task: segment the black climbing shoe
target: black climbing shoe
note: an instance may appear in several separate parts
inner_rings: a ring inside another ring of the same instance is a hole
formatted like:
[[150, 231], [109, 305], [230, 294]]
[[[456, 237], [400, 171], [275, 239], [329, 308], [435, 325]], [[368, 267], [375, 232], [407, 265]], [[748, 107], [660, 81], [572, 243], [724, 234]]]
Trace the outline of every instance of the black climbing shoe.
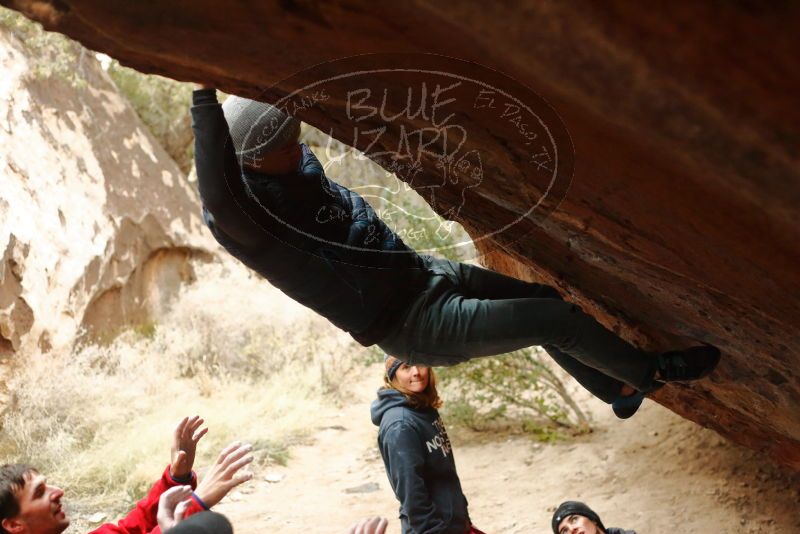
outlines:
[[631, 417], [637, 412], [646, 396], [646, 394], [653, 392], [661, 388], [664, 384], [660, 382], [655, 382], [651, 387], [644, 391], [635, 390], [634, 394], [627, 396], [621, 396], [614, 400], [611, 404], [612, 409], [615, 415], [620, 419], [627, 419]]
[[704, 345], [693, 347], [679, 351], [665, 352], [657, 357], [657, 369], [656, 380], [660, 382], [687, 381], [700, 379], [711, 373], [719, 361], [721, 352], [716, 347]]
[[637, 391], [628, 396], [621, 396], [614, 400], [611, 405], [614, 413], [619, 419], [627, 419], [633, 416], [637, 411], [641, 405], [645, 397], [645, 392]]

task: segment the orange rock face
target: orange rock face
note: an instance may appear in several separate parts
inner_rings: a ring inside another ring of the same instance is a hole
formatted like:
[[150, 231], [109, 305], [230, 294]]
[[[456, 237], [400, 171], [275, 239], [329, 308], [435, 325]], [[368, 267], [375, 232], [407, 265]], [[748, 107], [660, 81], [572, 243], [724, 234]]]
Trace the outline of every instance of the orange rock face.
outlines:
[[[800, 4], [722, 3], [661, 6], [635, 2], [529, 3], [520, 1], [487, 3], [416, 1], [380, 5], [360, 0], [327, 3], [299, 0], [251, 5], [250, 9], [207, 1], [148, 4], [118, 0], [1, 0], [5, 4], [135, 68], [184, 80], [208, 82], [227, 92], [276, 101], [313, 82], [340, 74], [332, 60], [359, 54], [392, 52], [441, 54], [475, 62], [504, 73], [548, 104], [538, 109], [544, 124], [563, 132], [553, 137], [563, 157], [553, 169], [537, 167], [503, 115], [488, 121], [467, 97], [449, 105], [470, 134], [463, 148], [481, 150], [482, 183], [463, 196], [464, 182], [442, 184], [432, 202], [440, 214], [450, 212], [469, 229], [490, 266], [518, 276], [552, 282], [627, 338], [657, 351], [704, 341], [722, 348], [724, 360], [711, 378], [691, 386], [669, 386], [656, 399], [682, 415], [787, 464], [800, 467], [800, 246], [800, 104], [800, 71], [795, 67], [800, 46]], [[404, 130], [425, 128], [420, 116], [392, 120], [377, 114], [362, 125], [388, 126], [379, 144], [352, 137], [353, 107], [346, 95], [363, 88], [344, 78], [328, 81], [328, 99], [296, 109], [300, 118], [371, 154], [398, 143]], [[377, 72], [372, 79], [373, 96], [402, 94], [409, 84], [432, 80], [428, 72], [399, 78]], [[422, 157], [418, 174], [400, 174], [422, 190], [442, 175], [435, 158]], [[545, 186], [552, 170], [564, 191], [547, 198]], [[542, 209], [530, 214], [530, 206], [545, 198]], [[516, 224], [506, 232], [493, 232], [510, 221]], [[313, 101], [313, 91], [299, 94]]]

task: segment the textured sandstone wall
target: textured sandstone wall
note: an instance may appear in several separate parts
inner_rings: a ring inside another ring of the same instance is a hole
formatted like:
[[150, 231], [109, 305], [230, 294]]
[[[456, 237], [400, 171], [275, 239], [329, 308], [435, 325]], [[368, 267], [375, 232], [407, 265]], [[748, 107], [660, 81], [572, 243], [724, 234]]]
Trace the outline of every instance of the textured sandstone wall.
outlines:
[[[212, 82], [227, 92], [275, 100], [294, 88], [280, 80], [319, 62], [370, 52], [431, 52], [473, 60], [509, 74], [545, 98], [562, 118], [574, 147], [574, 178], [560, 206], [545, 220], [531, 220], [506, 238], [486, 241], [478, 247], [494, 252], [486, 262], [500, 270], [551, 282], [626, 337], [655, 350], [701, 341], [722, 348], [723, 362], [712, 378], [691, 386], [671, 386], [658, 393], [658, 400], [682, 415], [786, 463], [800, 467], [800, 268], [800, 152], [800, 71], [796, 68], [800, 39], [800, 5], [790, 2], [696, 2], [692, 3], [608, 2], [436, 2], [425, 0], [381, 4], [362, 0], [235, 3], [177, 1], [157, 4], [101, 0], [0, 0], [55, 30], [61, 31], [138, 69], [186, 80]], [[521, 177], [514, 163], [520, 155], [518, 144], [494, 145], [484, 157], [488, 180], [457, 218], [476, 237], [526, 209], [526, 204], [541, 191], [535, 170]], [[335, 99], [297, 112], [302, 119], [346, 142], [350, 125], [344, 100]], [[478, 128], [471, 142], [481, 145], [509, 125], [500, 120]], [[456, 187], [441, 189], [435, 208], [443, 214], [459, 200]], [[419, 187], [435, 181], [440, 171], [427, 161]], [[374, 81], [392, 92], [403, 92], [403, 84], [377, 75]], [[383, 145], [398, 144], [397, 124], [387, 130]], [[466, 118], [473, 111], [466, 106], [457, 110]], [[333, 66], [316, 74], [336, 74]]]
[[68, 347], [81, 335], [109, 335], [124, 324], [142, 323], [164, 307], [181, 282], [192, 279], [190, 258], [207, 254], [210, 244], [200, 222], [198, 198], [176, 166], [151, 137], [92, 57], [82, 62], [88, 85], [77, 89], [56, 78], [38, 79], [31, 75], [25, 48], [13, 35], [3, 30], [0, 34], [0, 174], [0, 354], [5, 360], [39, 350]]

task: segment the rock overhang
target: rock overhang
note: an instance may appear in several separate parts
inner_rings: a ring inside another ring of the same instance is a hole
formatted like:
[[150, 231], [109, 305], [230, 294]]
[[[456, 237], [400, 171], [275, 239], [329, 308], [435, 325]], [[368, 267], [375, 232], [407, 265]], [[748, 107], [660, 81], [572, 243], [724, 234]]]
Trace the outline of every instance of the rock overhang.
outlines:
[[[710, 379], [688, 386], [669, 386], [655, 398], [678, 413], [788, 465], [800, 467], [800, 336], [800, 291], [798, 206], [800, 202], [800, 106], [796, 105], [800, 76], [793, 66], [799, 44], [800, 7], [788, 3], [758, 6], [741, 4], [681, 5], [657, 16], [649, 7], [632, 3], [527, 5], [524, 1], [480, 6], [461, 0], [443, 6], [426, 0], [381, 6], [355, 0], [330, 4], [296, 1], [244, 5], [207, 2], [142, 3], [91, 0], [1, 0], [5, 4], [134, 68], [183, 80], [212, 83], [226, 92], [275, 101], [296, 90], [298, 76], [317, 65], [316, 75], [345, 57], [379, 53], [431, 53], [475, 62], [501, 72], [541, 97], [561, 119], [575, 154], [569, 189], [543, 218], [526, 219], [512, 233], [478, 243], [488, 265], [513, 275], [551, 282], [628, 339], [655, 350], [704, 341], [722, 348], [723, 361]], [[541, 181], [520, 181], [512, 147], [490, 149], [484, 190], [454, 215], [476, 237], [507, 221], [516, 219], [530, 201], [542, 196]], [[348, 143], [353, 121], [344, 98], [297, 110], [298, 117]], [[432, 204], [441, 213], [452, 213], [463, 193], [457, 186], [441, 187]], [[476, 147], [509, 125], [499, 118], [472, 137]], [[407, 87], [383, 77], [378, 85], [401, 94]], [[388, 147], [400, 140], [399, 127], [384, 140]], [[424, 167], [423, 177], [433, 180], [440, 170]], [[423, 179], [412, 184], [421, 189], [430, 184]]]

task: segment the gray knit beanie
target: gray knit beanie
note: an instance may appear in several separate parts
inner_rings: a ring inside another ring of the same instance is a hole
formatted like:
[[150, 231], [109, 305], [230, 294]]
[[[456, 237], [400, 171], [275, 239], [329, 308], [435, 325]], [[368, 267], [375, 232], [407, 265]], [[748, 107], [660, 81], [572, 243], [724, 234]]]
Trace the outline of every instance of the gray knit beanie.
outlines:
[[300, 122], [272, 105], [253, 100], [231, 95], [224, 102], [222, 106], [223, 112], [228, 125], [233, 143], [237, 156], [244, 157], [251, 159], [266, 155], [275, 150], [284, 146], [291, 140], [296, 140], [300, 132]]

